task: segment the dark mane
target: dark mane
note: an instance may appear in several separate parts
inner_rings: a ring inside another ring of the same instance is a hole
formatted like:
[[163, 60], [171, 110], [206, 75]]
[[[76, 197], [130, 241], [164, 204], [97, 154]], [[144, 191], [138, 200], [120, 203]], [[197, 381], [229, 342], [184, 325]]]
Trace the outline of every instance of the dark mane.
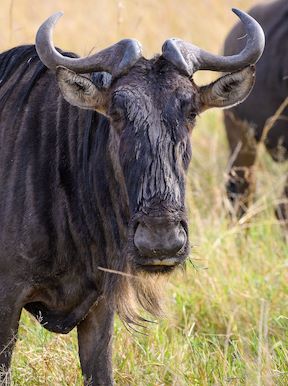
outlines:
[[[19, 82], [29, 69], [33, 66], [33, 70], [26, 88], [24, 88], [18, 96], [17, 105], [18, 103], [18, 109], [21, 109], [25, 103], [38, 79], [48, 71], [47, 67], [41, 62], [38, 56], [34, 45], [22, 45], [24, 46], [19, 46], [4, 52], [0, 54], [0, 86], [3, 87], [16, 71], [18, 76], [14, 79], [14, 83], [9, 85], [9, 88], [5, 94], [0, 98], [0, 103], [5, 103], [13, 89]], [[65, 56], [72, 57], [77, 57], [77, 55], [71, 52], [64, 52], [60, 49], [56, 49]], [[20, 66], [22, 70], [18, 72]]]

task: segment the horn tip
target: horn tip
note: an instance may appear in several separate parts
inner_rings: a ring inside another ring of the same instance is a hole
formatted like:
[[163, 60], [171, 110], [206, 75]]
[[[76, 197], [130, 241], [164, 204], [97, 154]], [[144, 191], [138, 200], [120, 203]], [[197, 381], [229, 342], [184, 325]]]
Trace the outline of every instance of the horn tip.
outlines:
[[51, 25], [55, 25], [59, 19], [61, 17], [65, 14], [63, 13], [65, 12], [59, 11], [53, 14], [49, 17], [47, 18], [46, 22], [43, 22], [46, 23], [47, 22], [53, 24]]
[[[254, 46], [258, 47], [257, 53], [255, 55], [255, 63], [258, 61], [262, 54], [265, 46], [265, 35], [263, 30], [260, 24], [250, 15], [245, 12], [240, 10], [237, 8], [232, 8], [232, 10], [240, 19], [246, 26], [247, 32], [250, 29], [251, 32], [254, 37]], [[255, 43], [255, 40], [257, 40], [257, 43]]]
[[57, 20], [64, 15], [64, 12], [63, 11], [59, 11], [55, 13], [52, 15], [52, 18], [56, 20]]
[[245, 14], [243, 15], [247, 14], [246, 13], [237, 8], [234, 7], [230, 10], [232, 10], [232, 12], [238, 16]]

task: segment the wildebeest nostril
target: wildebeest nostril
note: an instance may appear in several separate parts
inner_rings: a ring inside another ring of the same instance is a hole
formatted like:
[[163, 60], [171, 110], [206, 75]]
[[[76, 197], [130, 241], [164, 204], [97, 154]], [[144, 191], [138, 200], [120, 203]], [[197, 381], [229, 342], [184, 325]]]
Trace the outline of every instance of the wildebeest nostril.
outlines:
[[142, 256], [149, 257], [153, 258], [157, 256], [162, 257], [173, 257], [185, 246], [187, 239], [186, 232], [180, 222], [175, 224], [168, 223], [170, 224], [153, 224], [149, 223], [149, 226], [144, 223], [139, 223], [136, 229], [134, 236], [134, 243], [136, 247]]

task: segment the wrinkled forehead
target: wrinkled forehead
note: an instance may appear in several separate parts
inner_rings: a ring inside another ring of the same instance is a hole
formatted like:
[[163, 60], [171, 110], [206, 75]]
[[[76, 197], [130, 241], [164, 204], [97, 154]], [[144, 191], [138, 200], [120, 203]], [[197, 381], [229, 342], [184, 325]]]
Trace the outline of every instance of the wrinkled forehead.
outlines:
[[195, 99], [197, 94], [197, 87], [190, 78], [180, 73], [174, 66], [164, 59], [161, 57], [149, 60], [142, 58], [130, 69], [128, 73], [116, 80], [113, 86], [112, 91], [114, 97], [125, 98], [145, 98], [153, 99], [154, 107], [161, 108], [170, 98], [190, 98]]

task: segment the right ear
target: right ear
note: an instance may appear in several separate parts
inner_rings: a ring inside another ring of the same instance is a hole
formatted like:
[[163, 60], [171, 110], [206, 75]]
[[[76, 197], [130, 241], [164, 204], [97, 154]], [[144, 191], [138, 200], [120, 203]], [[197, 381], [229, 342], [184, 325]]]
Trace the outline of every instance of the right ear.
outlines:
[[100, 88], [96, 87], [96, 86], [89, 78], [78, 74], [64, 67], [60, 66], [56, 68], [56, 77], [62, 94], [66, 101], [75, 106], [85, 109], [91, 109], [101, 111], [105, 110], [105, 106], [107, 98], [107, 87]]
[[255, 66], [248, 66], [241, 70], [230, 74], [225, 75], [218, 79], [214, 82], [206, 86], [200, 87], [201, 111], [204, 111], [212, 107], [229, 108], [240, 103], [245, 100], [251, 91], [254, 85], [255, 81]]

